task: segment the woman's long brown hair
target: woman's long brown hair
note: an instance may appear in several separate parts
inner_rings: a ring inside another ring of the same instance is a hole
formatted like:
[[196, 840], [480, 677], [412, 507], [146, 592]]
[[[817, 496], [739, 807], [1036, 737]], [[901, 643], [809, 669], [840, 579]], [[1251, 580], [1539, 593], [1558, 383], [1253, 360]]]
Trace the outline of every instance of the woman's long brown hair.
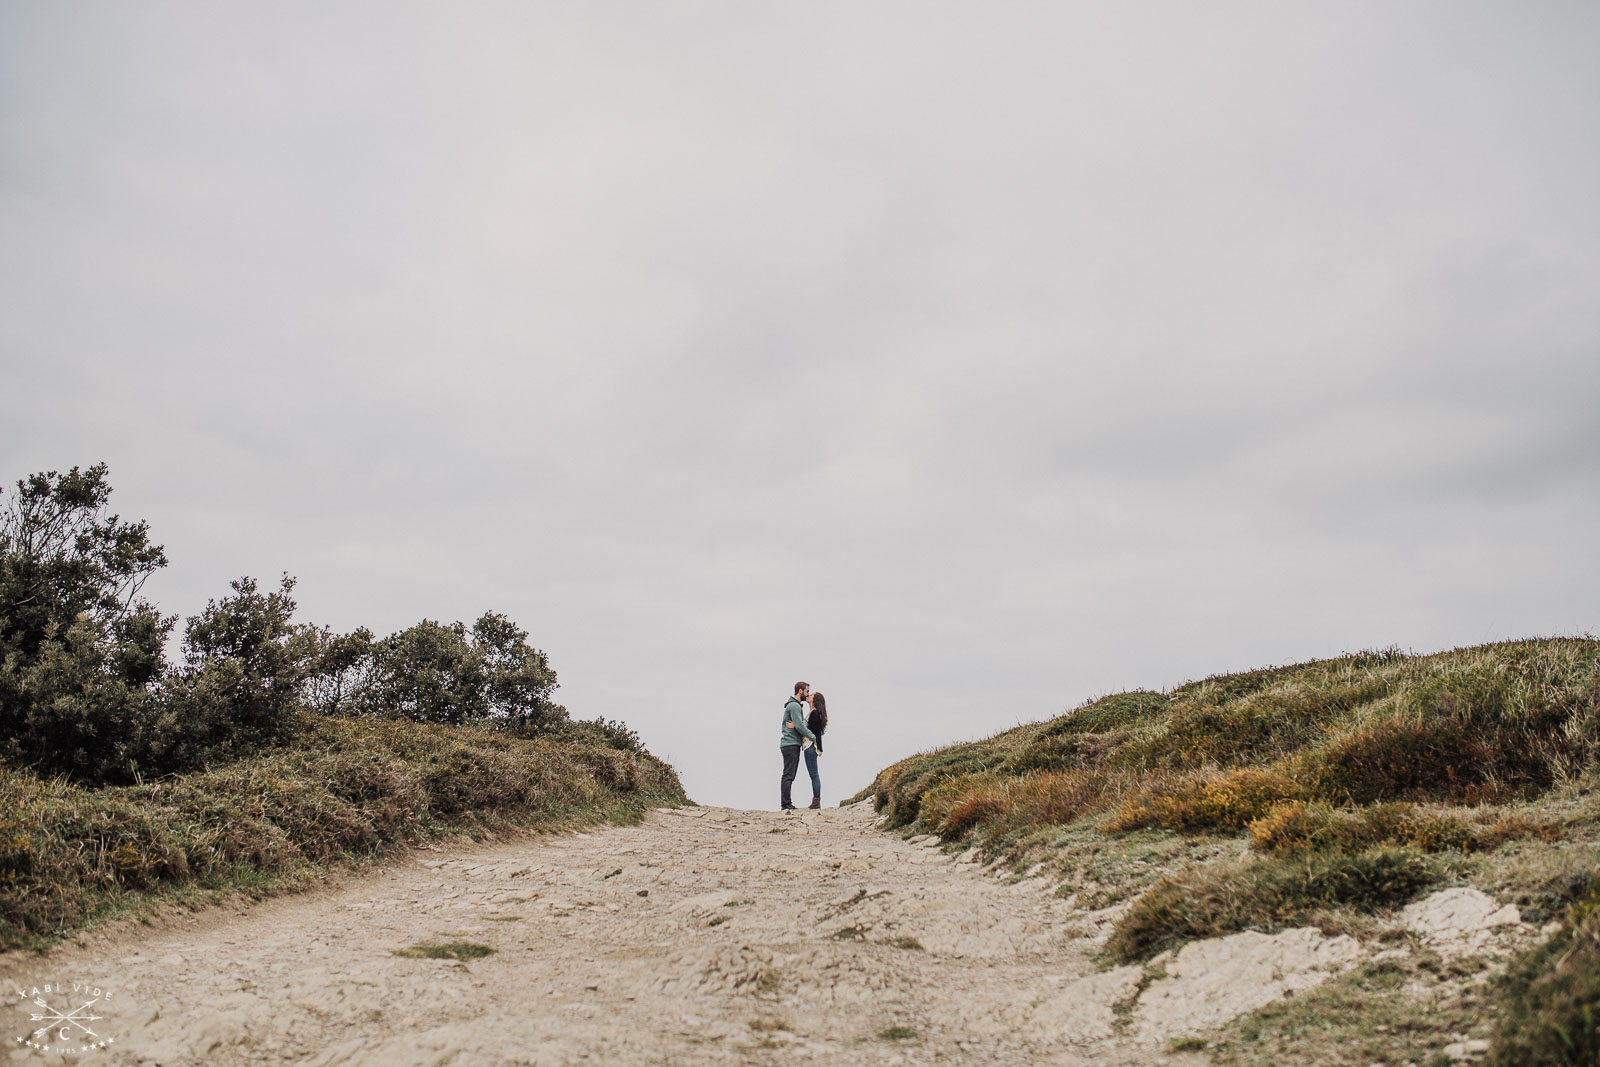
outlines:
[[825, 696], [819, 692], [812, 692], [812, 699], [813, 709], [807, 726], [814, 734], [821, 735], [826, 728], [828, 719]]

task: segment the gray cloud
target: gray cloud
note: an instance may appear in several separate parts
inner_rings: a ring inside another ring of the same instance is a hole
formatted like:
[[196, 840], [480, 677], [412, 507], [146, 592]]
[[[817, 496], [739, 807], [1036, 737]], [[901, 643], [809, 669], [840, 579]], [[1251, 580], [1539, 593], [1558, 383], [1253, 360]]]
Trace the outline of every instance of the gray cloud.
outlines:
[[1420, 648], [1596, 627], [1600, 375], [1597, 15], [1588, 5], [1033, 5], [679, 5], [607, 10], [538, 5], [283, 5], [255, 10], [175, 3], [120, 10], [15, 2], [0, 15], [0, 453], [10, 474], [108, 459], [123, 513], [149, 517], [175, 562], [152, 588], [168, 610], [192, 611], [239, 573], [297, 573], [303, 614], [344, 627], [509, 612], [551, 653], [575, 712], [626, 718], [680, 765], [697, 799], [770, 805], [773, 719], [787, 686], [802, 675], [829, 693], [839, 726], [827, 769], [830, 800], [909, 751], [1042, 716], [1098, 692], [1388, 643]]

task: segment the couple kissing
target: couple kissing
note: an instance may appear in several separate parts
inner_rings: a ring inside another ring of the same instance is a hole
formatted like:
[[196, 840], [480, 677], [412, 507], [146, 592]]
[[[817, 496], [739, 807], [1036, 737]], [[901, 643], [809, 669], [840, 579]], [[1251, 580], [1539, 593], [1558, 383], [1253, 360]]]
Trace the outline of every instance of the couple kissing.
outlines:
[[802, 681], [795, 684], [793, 694], [785, 704], [780, 749], [783, 765], [780, 793], [781, 810], [788, 811], [796, 810], [792, 800], [792, 786], [802, 754], [812, 783], [813, 795], [809, 808], [819, 810], [821, 789], [817, 758], [821, 752], [821, 739], [827, 724], [826, 700], [821, 692], [812, 692], [808, 683]]

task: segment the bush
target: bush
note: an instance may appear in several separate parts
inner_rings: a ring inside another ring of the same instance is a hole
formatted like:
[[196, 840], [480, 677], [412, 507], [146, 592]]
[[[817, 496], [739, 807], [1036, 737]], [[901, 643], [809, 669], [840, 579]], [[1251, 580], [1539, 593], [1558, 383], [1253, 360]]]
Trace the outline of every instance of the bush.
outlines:
[[365, 709], [374, 713], [399, 717], [419, 722], [459, 725], [487, 717], [486, 670], [481, 656], [476, 653], [469, 640], [466, 627], [460, 622], [446, 625], [427, 619], [380, 642], [375, 652], [374, 681], [365, 695]]
[[477, 620], [472, 628], [473, 646], [484, 663], [484, 698], [490, 721], [523, 737], [562, 729], [567, 720], [566, 710], [552, 701], [551, 695], [557, 687], [557, 678], [545, 654], [527, 644], [528, 633], [498, 613], [488, 612]]
[[363, 626], [346, 634], [335, 634], [329, 627], [302, 626], [295, 637], [297, 656], [304, 666], [301, 682], [300, 700], [303, 708], [323, 714], [337, 714], [356, 710], [371, 687], [374, 664], [373, 633]]
[[[111, 490], [103, 463], [85, 471], [39, 474], [19, 482], [0, 513], [0, 760], [89, 783], [129, 783], [160, 774], [191, 770], [289, 741], [301, 706], [328, 713], [362, 712], [457, 725], [481, 722], [520, 736], [549, 735], [566, 727], [567, 711], [551, 699], [558, 682], [545, 654], [527, 644], [528, 634], [502, 615], [488, 611], [471, 627], [425, 621], [376, 643], [365, 628], [346, 634], [294, 623], [293, 579], [285, 575], [277, 591], [261, 592], [251, 577], [234, 581], [231, 595], [212, 602], [184, 628], [184, 665], [172, 670], [162, 652], [176, 617], [165, 617], [137, 595], [147, 579], [167, 562], [162, 546], [150, 544], [146, 523], [125, 523], [107, 511]], [[637, 745], [637, 737], [614, 722], [593, 728], [602, 745]]]
[[568, 721], [557, 734], [561, 739], [579, 742], [589, 741], [624, 752], [641, 753], [646, 751], [643, 741], [639, 734], [620, 721], [597, 718], [593, 720]]
[[[550, 698], [558, 682], [545, 654], [526, 643], [527, 634], [504, 616], [489, 611], [469, 629], [460, 621], [448, 624], [427, 620], [371, 644], [371, 665], [360, 690], [351, 702], [352, 711], [401, 717], [414, 721], [458, 725], [483, 722], [525, 737], [560, 730], [567, 721], [566, 710]], [[359, 666], [344, 669], [359, 675]], [[332, 659], [331, 664], [338, 667], [344, 660]]]
[[280, 591], [261, 595], [250, 577], [233, 582], [233, 595], [212, 603], [185, 627], [185, 666], [174, 672], [165, 661], [163, 646], [174, 623], [137, 595], [147, 579], [167, 562], [162, 548], [149, 542], [147, 525], [127, 523], [106, 513], [111, 491], [104, 464], [82, 471], [40, 474], [23, 481], [0, 518], [0, 757], [14, 765], [34, 767], [85, 782], [120, 782], [192, 768], [286, 740], [298, 702], [301, 667], [292, 643], [293, 581], [285, 576]]
[[1367, 912], [1403, 904], [1440, 878], [1442, 871], [1425, 857], [1404, 850], [1383, 849], [1353, 854], [1337, 853], [1310, 854], [1294, 860], [1267, 859], [1219, 868], [1205, 868], [1174, 878], [1166, 878], [1141, 897], [1118, 922], [1105, 950], [1118, 963], [1136, 962], [1192, 939], [1213, 937], [1248, 929], [1269, 931], [1308, 920], [1320, 909], [1348, 907]]
[[232, 581], [233, 596], [209, 602], [206, 609], [187, 624], [184, 641], [185, 667], [164, 687], [169, 714], [163, 717], [164, 729], [152, 739], [162, 768], [190, 768], [285, 742], [293, 735], [303, 669], [292, 643], [296, 630], [291, 620], [296, 605], [290, 595], [295, 582], [285, 574], [277, 592], [261, 594], [254, 579], [247, 577]]
[[107, 511], [111, 491], [104, 464], [62, 475], [54, 471], [21, 480], [0, 513], [0, 757], [14, 764], [37, 766], [82, 780], [129, 780], [142, 769], [151, 770], [151, 737], [161, 719], [156, 684], [166, 668], [162, 649], [173, 622], [137, 596], [142, 585], [167, 562], [161, 546], [149, 543], [147, 524], [125, 523]]

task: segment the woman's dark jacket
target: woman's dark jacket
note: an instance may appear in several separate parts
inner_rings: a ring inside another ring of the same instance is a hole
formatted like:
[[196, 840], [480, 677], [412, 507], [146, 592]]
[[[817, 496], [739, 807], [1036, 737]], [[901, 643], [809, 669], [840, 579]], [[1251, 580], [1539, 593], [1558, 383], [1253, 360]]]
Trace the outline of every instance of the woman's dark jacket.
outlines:
[[807, 727], [815, 736], [815, 743], [818, 753], [822, 752], [822, 738], [827, 724], [826, 713], [814, 708], [808, 716]]

